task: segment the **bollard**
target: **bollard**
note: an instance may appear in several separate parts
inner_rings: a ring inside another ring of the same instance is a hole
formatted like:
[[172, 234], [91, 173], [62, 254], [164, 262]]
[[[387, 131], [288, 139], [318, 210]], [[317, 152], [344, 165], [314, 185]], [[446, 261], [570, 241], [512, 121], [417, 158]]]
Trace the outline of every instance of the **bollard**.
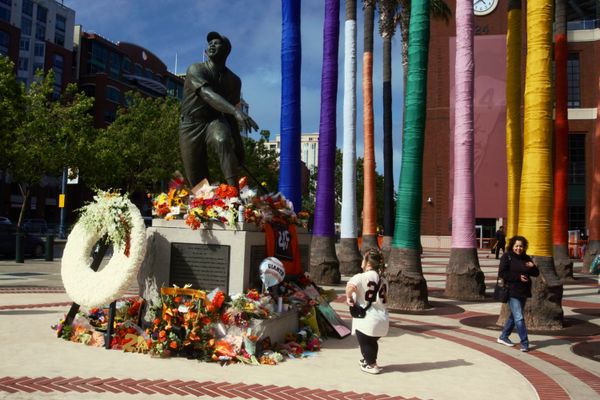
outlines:
[[22, 232], [18, 231], [16, 234], [15, 258], [15, 263], [24, 263], [24, 252], [23, 243], [24, 235]]
[[53, 261], [54, 257], [54, 237], [51, 233], [46, 236], [45, 251], [45, 261]]

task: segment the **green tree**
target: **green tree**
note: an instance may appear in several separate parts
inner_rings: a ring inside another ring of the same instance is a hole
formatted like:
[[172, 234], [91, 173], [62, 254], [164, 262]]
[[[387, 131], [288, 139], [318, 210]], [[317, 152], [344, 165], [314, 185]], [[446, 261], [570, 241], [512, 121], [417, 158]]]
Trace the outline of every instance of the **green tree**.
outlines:
[[[0, 69], [0, 87], [2, 91], [2, 124], [0, 144], [2, 151], [2, 167], [6, 168], [18, 185], [23, 197], [23, 203], [17, 225], [20, 229], [32, 188], [36, 186], [45, 175], [58, 176], [64, 167], [77, 165], [81, 155], [82, 138], [87, 137], [92, 130], [92, 118], [89, 112], [94, 102], [82, 93], [77, 93], [76, 85], [69, 85], [62, 96], [54, 101], [54, 74], [51, 70], [45, 75], [41, 72], [37, 74], [35, 80], [27, 92], [16, 80], [11, 63], [2, 58]], [[15, 89], [16, 84], [20, 89]]]
[[161, 183], [169, 179], [175, 171], [182, 170], [178, 139], [179, 105], [177, 101], [171, 98], [144, 98], [138, 93], [129, 93], [128, 98], [128, 106], [118, 110], [116, 120], [105, 129], [100, 130], [87, 149], [89, 158], [79, 166], [82, 178], [88, 186], [104, 189], [119, 188], [131, 193], [135, 191], [157, 191], [161, 189]]

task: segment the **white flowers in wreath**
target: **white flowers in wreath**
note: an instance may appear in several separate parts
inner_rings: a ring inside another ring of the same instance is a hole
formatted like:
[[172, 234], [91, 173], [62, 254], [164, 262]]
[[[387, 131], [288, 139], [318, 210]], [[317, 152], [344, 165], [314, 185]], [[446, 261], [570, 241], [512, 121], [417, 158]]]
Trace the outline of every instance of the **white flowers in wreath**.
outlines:
[[[75, 303], [87, 307], [98, 307], [111, 302], [123, 296], [135, 277], [144, 258], [146, 247], [146, 231], [143, 219], [137, 207], [125, 197], [115, 193], [98, 191], [94, 202], [85, 206], [79, 220], [70, 233], [63, 254], [61, 269], [63, 284], [68, 295]], [[92, 251], [95, 245], [105, 234], [113, 245], [113, 254], [108, 263], [100, 270], [96, 272], [91, 269]]]

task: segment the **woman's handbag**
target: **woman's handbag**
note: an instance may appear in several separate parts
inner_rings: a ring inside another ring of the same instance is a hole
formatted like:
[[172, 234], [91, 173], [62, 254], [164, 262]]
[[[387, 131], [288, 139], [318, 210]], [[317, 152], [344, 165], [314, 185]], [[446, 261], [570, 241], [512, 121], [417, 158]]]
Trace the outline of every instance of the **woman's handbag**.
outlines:
[[509, 296], [509, 289], [504, 284], [500, 285], [499, 282], [499, 278], [498, 276], [494, 290], [493, 296], [494, 300], [504, 303], [508, 302]]
[[[362, 307], [355, 303], [349, 308], [351, 316], [354, 318], [364, 318], [366, 315], [366, 311], [367, 309]], [[370, 302], [369, 305], [370, 307]]]
[[[373, 302], [368, 302], [367, 306], [364, 308], [355, 303], [351, 306], [349, 308], [350, 313], [353, 318], [365, 318], [366, 314], [366, 312], [370, 307], [372, 303]], [[374, 290], [376, 294], [379, 290], [379, 281]]]

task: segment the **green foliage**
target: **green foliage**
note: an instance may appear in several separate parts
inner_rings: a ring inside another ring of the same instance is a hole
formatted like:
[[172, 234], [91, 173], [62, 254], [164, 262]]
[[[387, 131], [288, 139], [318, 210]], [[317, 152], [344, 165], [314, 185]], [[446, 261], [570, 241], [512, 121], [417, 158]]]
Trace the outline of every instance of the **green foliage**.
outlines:
[[129, 94], [128, 107], [119, 109], [116, 120], [108, 127], [98, 131], [97, 135], [89, 145], [87, 150], [89, 157], [80, 167], [82, 177], [88, 185], [101, 189], [120, 188], [131, 193], [137, 190], [145, 192], [160, 190], [161, 181], [167, 181], [176, 170], [181, 170], [181, 162], [178, 139], [179, 105], [177, 101], [171, 98], [145, 98], [137, 93]]
[[61, 99], [53, 100], [54, 73], [50, 71], [45, 77], [41, 70], [27, 92], [18, 82], [11, 63], [0, 56], [0, 89], [2, 96], [0, 102], [1, 135], [0, 142], [2, 165], [19, 184], [24, 196], [23, 206], [19, 220], [19, 227], [27, 204], [27, 200], [31, 187], [38, 184], [44, 175], [59, 176], [65, 166], [74, 165], [78, 162], [79, 147], [83, 139], [92, 129], [92, 121], [89, 111], [92, 106], [92, 100], [81, 94], [77, 94], [75, 86], [70, 84]]
[[[343, 155], [341, 149], [336, 149], [335, 182], [335, 221], [340, 221], [341, 217], [343, 164]], [[360, 216], [362, 214], [363, 204], [364, 176], [364, 159], [358, 156], [356, 164], [356, 190], [357, 212], [359, 217], [358, 226], [362, 226]], [[308, 211], [312, 215], [314, 215], [317, 169], [309, 175], [308, 193], [303, 195], [302, 204], [302, 210]], [[383, 195], [384, 185], [384, 177], [376, 172], [375, 176], [377, 219], [378, 226], [383, 226], [383, 215], [384, 199]]]
[[15, 78], [14, 65], [8, 57], [0, 56], [0, 169], [6, 169], [9, 163], [8, 152], [16, 130], [25, 113], [25, 109], [24, 92], [22, 87]]

